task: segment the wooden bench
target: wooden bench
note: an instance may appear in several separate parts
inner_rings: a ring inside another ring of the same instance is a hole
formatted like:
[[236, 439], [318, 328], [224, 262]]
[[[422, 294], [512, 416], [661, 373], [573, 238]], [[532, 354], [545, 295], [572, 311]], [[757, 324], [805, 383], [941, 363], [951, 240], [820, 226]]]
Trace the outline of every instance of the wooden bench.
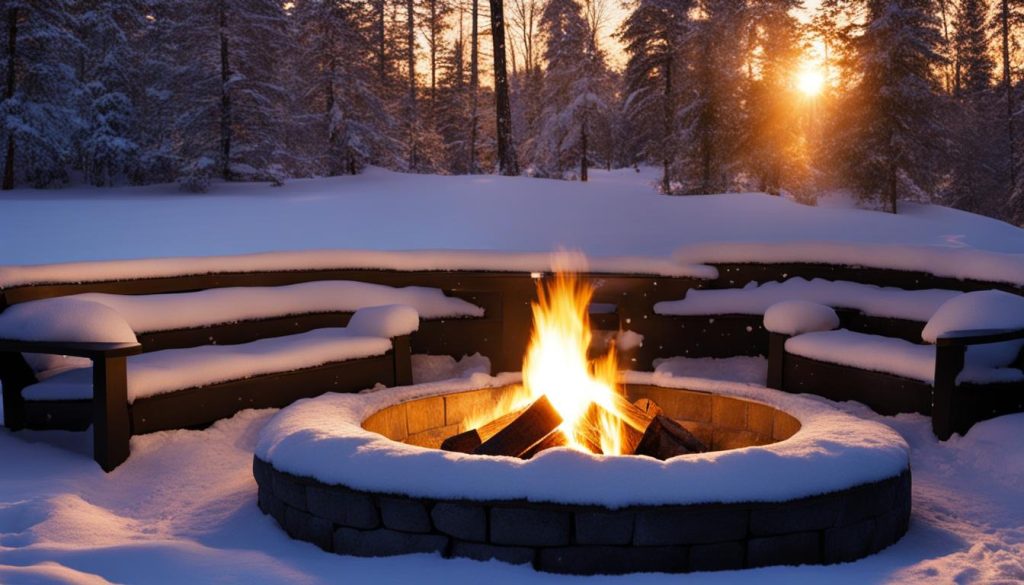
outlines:
[[[885, 415], [914, 412], [931, 416], [934, 435], [944, 440], [956, 433], [964, 433], [976, 422], [997, 416], [1024, 410], [1024, 355], [1024, 328], [996, 330], [940, 330], [930, 344], [921, 339], [929, 339], [928, 326], [912, 340], [844, 329], [842, 318], [833, 317], [840, 328], [807, 329], [803, 331], [783, 330], [770, 324], [772, 308], [765, 318], [770, 337], [767, 386], [785, 391], [813, 393], [837, 401], [856, 400]], [[970, 349], [983, 347], [983, 353], [969, 354]], [[971, 300], [961, 296], [949, 304]], [[934, 318], [943, 319], [941, 308]], [[1008, 314], [1007, 319], [1011, 324], [1016, 320]]]
[[[336, 299], [319, 290], [316, 297], [327, 302], [310, 302], [308, 287], [322, 284], [311, 282], [295, 286], [239, 288], [148, 295], [84, 294], [63, 298], [50, 296], [13, 305], [0, 315], [0, 320], [30, 309], [46, 314], [45, 304], [54, 302], [101, 305], [107, 311], [120, 309], [141, 330], [129, 340], [95, 342], [58, 339], [0, 339], [0, 381], [3, 385], [5, 426], [12, 429], [31, 428], [82, 429], [94, 425], [94, 457], [106, 471], [114, 468], [127, 457], [129, 436], [168, 429], [203, 426], [247, 408], [277, 407], [328, 391], [354, 391], [376, 385], [411, 384], [411, 336], [420, 324], [387, 339], [364, 335], [358, 343], [347, 330], [350, 321], [373, 311], [355, 307], [393, 300], [423, 301], [424, 292], [404, 296], [381, 285], [350, 283], [370, 289], [359, 291], [363, 298]], [[464, 300], [434, 292], [419, 306], [432, 318], [421, 321], [436, 333], [442, 325], [478, 322], [484, 311]], [[73, 362], [67, 371], [47, 378], [34, 370], [25, 358], [34, 354], [52, 354], [89, 359], [92, 368]], [[206, 379], [190, 375], [188, 364], [202, 364], [207, 370], [233, 363], [232, 374]], [[144, 375], [147, 368], [151, 372], [170, 367], [170, 374], [154, 388]], [[307, 297], [267, 307], [267, 296], [282, 300], [299, 293]], [[248, 302], [231, 304], [234, 292], [247, 293]], [[328, 293], [336, 293], [344, 283], [326, 283]], [[192, 314], [160, 314], [162, 306]]]

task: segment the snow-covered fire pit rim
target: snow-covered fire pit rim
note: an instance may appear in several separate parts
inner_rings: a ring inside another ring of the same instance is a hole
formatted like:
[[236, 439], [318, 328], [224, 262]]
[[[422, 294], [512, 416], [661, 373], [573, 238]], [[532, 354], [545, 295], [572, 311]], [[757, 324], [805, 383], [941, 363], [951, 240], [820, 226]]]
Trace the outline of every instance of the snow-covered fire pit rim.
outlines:
[[767, 445], [681, 457], [664, 462], [648, 458], [595, 456], [566, 449], [552, 449], [528, 461], [467, 455], [408, 445], [361, 428], [362, 422], [378, 411], [400, 403], [467, 390], [502, 386], [519, 381], [517, 375], [475, 376], [469, 379], [404, 387], [360, 394], [329, 394], [295, 403], [277, 414], [261, 432], [255, 456], [280, 471], [358, 490], [427, 498], [484, 501], [521, 500], [562, 504], [595, 505], [613, 509], [637, 505], [761, 502], [781, 502], [838, 491], [899, 476], [909, 469], [909, 449], [902, 437], [884, 425], [854, 417], [813, 398], [792, 395], [756, 386], [694, 378], [676, 378], [649, 373], [626, 372], [622, 382], [701, 391], [761, 402], [790, 414], [800, 421], [802, 428], [790, 439]]

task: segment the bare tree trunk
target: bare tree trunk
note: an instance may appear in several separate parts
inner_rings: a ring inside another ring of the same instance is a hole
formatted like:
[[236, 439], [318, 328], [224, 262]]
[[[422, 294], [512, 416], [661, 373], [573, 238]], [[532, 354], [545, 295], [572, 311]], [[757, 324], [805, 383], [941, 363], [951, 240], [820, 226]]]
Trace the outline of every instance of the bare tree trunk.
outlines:
[[378, 78], [382, 88], [385, 84], [387, 75], [386, 34], [386, 19], [385, 0], [376, 0], [377, 20], [377, 42], [378, 40], [377, 55]]
[[407, 20], [407, 56], [408, 80], [407, 113], [408, 117], [410, 157], [409, 162], [410, 170], [416, 171], [419, 167], [418, 143], [416, 134], [417, 130], [417, 113], [415, 67], [415, 39], [414, 16], [414, 0], [407, 0], [406, 4]]
[[508, 176], [515, 176], [519, 174], [518, 163], [512, 136], [512, 122], [506, 59], [503, 0], [490, 0], [492, 37], [493, 43], [493, 55], [497, 124], [497, 151], [499, 162], [499, 173]]
[[471, 31], [470, 80], [471, 106], [470, 135], [468, 145], [468, 174], [477, 174], [476, 148], [477, 136], [479, 121], [478, 115], [479, 99], [479, 48], [478, 44], [479, 34], [479, 0], [472, 0]]
[[[8, 28], [8, 43], [6, 87], [4, 93], [5, 101], [13, 98], [15, 92], [16, 76], [15, 68], [16, 64], [17, 32], [17, 21], [20, 13], [18, 8], [11, 8], [7, 10]], [[6, 147], [4, 176], [2, 190], [12, 190], [14, 186], [15, 143], [13, 133], [9, 133]]]
[[221, 0], [218, 4], [221, 77], [220, 134], [220, 139], [222, 163], [222, 175], [225, 180], [231, 180], [230, 161], [231, 153], [232, 131], [231, 123], [232, 107], [231, 97], [229, 89], [231, 74], [229, 62], [229, 47], [227, 35], [227, 25], [226, 0]]
[[588, 182], [588, 142], [587, 121], [585, 116], [581, 128], [581, 156], [580, 163], [581, 167], [580, 178], [581, 182]]
[[430, 0], [430, 75], [431, 79], [430, 94], [431, 110], [435, 109], [436, 101], [436, 82], [437, 60], [437, 45], [438, 41], [437, 36], [437, 8], [436, 4], [437, 0]]
[[1011, 73], [1010, 48], [1009, 0], [1001, 0], [1001, 12], [1000, 16], [1001, 24], [1003, 81], [1007, 111], [1007, 122], [1008, 144], [1010, 191], [1011, 197], [1016, 191], [1016, 170], [1015, 149], [1013, 92]]
[[672, 124], [673, 114], [671, 99], [672, 77], [672, 71], [671, 56], [666, 56], [664, 67], [663, 111], [664, 121], [663, 125], [662, 152], [663, 173], [662, 182], [662, 192], [666, 194], [671, 194], [670, 166], [671, 160], [669, 147]]

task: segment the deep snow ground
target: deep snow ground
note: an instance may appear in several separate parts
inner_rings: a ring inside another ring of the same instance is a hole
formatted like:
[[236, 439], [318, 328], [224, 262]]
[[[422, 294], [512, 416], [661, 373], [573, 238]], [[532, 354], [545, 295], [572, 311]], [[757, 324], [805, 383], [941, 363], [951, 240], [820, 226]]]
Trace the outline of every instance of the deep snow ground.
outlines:
[[[580, 578], [551, 575], [501, 563], [443, 559], [430, 554], [379, 559], [363, 559], [326, 554], [312, 545], [289, 540], [275, 522], [258, 511], [250, 464], [257, 433], [275, 411], [247, 411], [202, 431], [173, 431], [133, 438], [131, 459], [110, 475], [103, 474], [90, 458], [89, 433], [0, 433], [0, 582], [5, 583], [373, 583], [568, 583]], [[1024, 473], [1024, 413], [979, 424], [967, 436], [942, 444], [932, 438], [927, 418], [919, 416], [879, 417], [858, 404], [841, 404], [844, 410], [894, 426], [911, 445], [914, 476], [914, 511], [910, 532], [898, 543], [879, 554], [854, 563], [825, 567], [778, 567], [738, 572], [688, 574], [691, 583], [830, 583], [834, 585], [887, 582], [912, 583], [1015, 583], [1024, 581], [1024, 506], [1019, 505]], [[749, 378], [759, 365], [754, 361], [673, 359], [670, 369], [678, 375], [697, 373], [735, 379]], [[592, 581], [645, 584], [679, 582], [680, 576], [649, 574], [618, 577], [596, 577]]]
[[711, 242], [815, 242], [895, 244], [1024, 253], [1024, 232], [1005, 223], [937, 206], [906, 204], [901, 215], [837, 207], [810, 207], [763, 194], [668, 197], [657, 194], [650, 185], [657, 180], [657, 169], [595, 171], [589, 183], [489, 176], [450, 177], [400, 174], [374, 168], [359, 176], [293, 180], [278, 188], [260, 184], [215, 183], [208, 194], [184, 194], [174, 185], [104, 189], [82, 187], [53, 190], [24, 189], [0, 194], [0, 265], [178, 256], [205, 256], [257, 252], [321, 249], [417, 250], [435, 249], [546, 252], [558, 247], [577, 248], [592, 256], [643, 256], [667, 260], [680, 246]]

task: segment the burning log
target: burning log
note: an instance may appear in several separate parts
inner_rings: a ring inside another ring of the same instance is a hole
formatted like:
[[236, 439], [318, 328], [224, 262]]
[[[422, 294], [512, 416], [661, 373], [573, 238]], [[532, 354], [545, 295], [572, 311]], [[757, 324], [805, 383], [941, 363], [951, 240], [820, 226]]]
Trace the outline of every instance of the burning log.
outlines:
[[525, 409], [521, 409], [503, 415], [479, 427], [449, 437], [442, 442], [441, 449], [447, 451], [466, 453], [473, 453], [475, 449], [511, 423], [523, 413]]
[[679, 423], [659, 413], [653, 419], [635, 449], [634, 454], [648, 456], [663, 460], [680, 455], [704, 452], [708, 450], [704, 444]]
[[663, 413], [662, 409], [652, 400], [648, 398], [641, 398], [634, 403], [635, 406], [652, 418], [655, 416]]
[[519, 457], [523, 455], [558, 429], [563, 419], [554, 408], [546, 396], [542, 396], [510, 423], [474, 450], [474, 454], [498, 456], [502, 455], [515, 457]]
[[564, 433], [559, 430], [555, 430], [521, 456], [522, 459], [531, 459], [541, 452], [548, 449], [567, 445], [568, 441]]

